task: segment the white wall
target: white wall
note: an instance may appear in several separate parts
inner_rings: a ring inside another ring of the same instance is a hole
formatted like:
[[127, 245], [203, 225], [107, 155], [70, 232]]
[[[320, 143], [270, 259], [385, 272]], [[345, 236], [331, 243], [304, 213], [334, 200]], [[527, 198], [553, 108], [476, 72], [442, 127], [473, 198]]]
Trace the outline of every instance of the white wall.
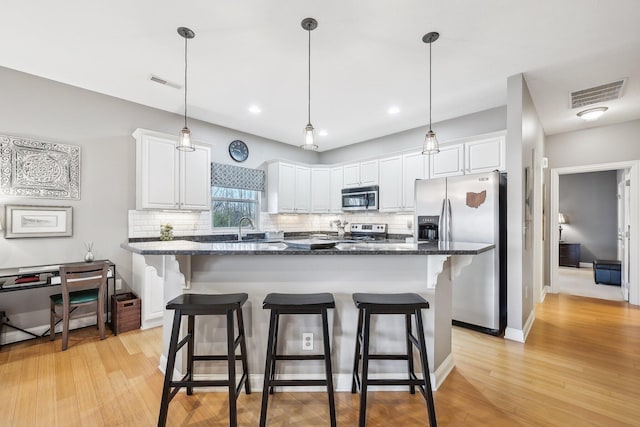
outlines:
[[[73, 237], [61, 238], [5, 239], [0, 231], [0, 268], [73, 262], [81, 260], [84, 254], [84, 241], [93, 241], [96, 259], [107, 258], [116, 263], [118, 273], [126, 283], [131, 281], [131, 254], [118, 246], [127, 240], [128, 211], [135, 208], [135, 141], [131, 134], [136, 128], [141, 127], [175, 135], [183, 127], [181, 94], [176, 90], [176, 104], [179, 114], [174, 114], [0, 67], [0, 134], [26, 137], [81, 146], [82, 151], [81, 164], [81, 201], [72, 201], [0, 196], [0, 220], [4, 226], [4, 204], [63, 205], [73, 207]], [[212, 157], [216, 162], [235, 163], [229, 158], [227, 147], [233, 139], [243, 139], [249, 147], [250, 157], [242, 166], [256, 167], [273, 158], [283, 158], [312, 163], [317, 162], [318, 154], [301, 150], [296, 147], [202, 122], [188, 120], [195, 139], [212, 145]], [[55, 290], [46, 288], [1, 294], [0, 309], [7, 311], [13, 323], [26, 328], [48, 323], [48, 296]]]
[[[421, 148], [428, 127], [424, 126], [366, 141], [325, 152], [320, 153], [320, 162], [324, 164], [337, 163], [374, 157], [395, 152]], [[441, 145], [445, 145], [467, 137], [506, 130], [506, 120], [507, 116], [506, 105], [440, 122], [434, 123], [432, 127]]]
[[[549, 164], [549, 169], [556, 168], [603, 164], [621, 162], [640, 159], [640, 119], [626, 122], [599, 127], [598, 122], [585, 123], [583, 130], [568, 132], [547, 136], [545, 140], [545, 154], [548, 158]], [[545, 284], [550, 285], [549, 246], [545, 244]], [[546, 206], [550, 206], [549, 195], [550, 189], [548, 184], [545, 196]], [[547, 213], [546, 223], [551, 224]], [[549, 182], [548, 172], [545, 181]], [[549, 230], [549, 232], [557, 232], [557, 230]]]
[[585, 124], [585, 129], [577, 131], [563, 133], [547, 136], [545, 143], [545, 153], [549, 160], [549, 167], [554, 168], [597, 164], [610, 163], [640, 159], [640, 119], [617, 124], [596, 127], [597, 123]]
[[[507, 278], [508, 282], [507, 303], [508, 318], [505, 336], [510, 339], [524, 342], [534, 319], [534, 286], [542, 288], [542, 176], [541, 161], [544, 151], [544, 133], [523, 75], [519, 74], [509, 77], [507, 83], [508, 96], [507, 107], [507, 173], [508, 177], [507, 196], [507, 234], [508, 256]], [[529, 172], [528, 179], [531, 183], [526, 183], [525, 176], [527, 168]]]

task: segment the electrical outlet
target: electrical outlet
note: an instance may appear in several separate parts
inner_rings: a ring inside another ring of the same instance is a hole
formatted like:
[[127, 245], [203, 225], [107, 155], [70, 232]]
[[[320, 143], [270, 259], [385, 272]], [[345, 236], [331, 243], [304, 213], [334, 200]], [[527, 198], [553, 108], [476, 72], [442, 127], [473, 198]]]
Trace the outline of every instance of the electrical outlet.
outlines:
[[302, 336], [302, 350], [307, 351], [312, 351], [313, 349], [313, 333], [303, 333]]
[[116, 279], [116, 283], [115, 284], [116, 290], [121, 290], [122, 288], [122, 279]]

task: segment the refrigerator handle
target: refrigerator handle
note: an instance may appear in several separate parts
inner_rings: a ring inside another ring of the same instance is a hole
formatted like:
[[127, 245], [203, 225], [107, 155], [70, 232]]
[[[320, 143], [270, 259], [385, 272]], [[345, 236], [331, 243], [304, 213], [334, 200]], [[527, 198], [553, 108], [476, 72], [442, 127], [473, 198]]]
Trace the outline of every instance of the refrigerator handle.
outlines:
[[448, 242], [452, 241], [451, 225], [452, 223], [452, 212], [451, 203], [449, 198], [447, 198], [447, 227], [446, 231], [447, 235], [447, 240]]
[[446, 230], [446, 226], [447, 222], [445, 218], [446, 208], [446, 199], [443, 199], [442, 202], [441, 213], [438, 222], [438, 240], [441, 241], [446, 241], [447, 239]]

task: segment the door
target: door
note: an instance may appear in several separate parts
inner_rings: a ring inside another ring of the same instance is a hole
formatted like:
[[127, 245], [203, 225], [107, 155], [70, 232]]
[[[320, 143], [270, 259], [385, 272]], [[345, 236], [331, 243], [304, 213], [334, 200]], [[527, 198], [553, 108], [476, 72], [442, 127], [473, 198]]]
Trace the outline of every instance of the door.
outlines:
[[624, 170], [620, 175], [618, 183], [618, 245], [618, 257], [621, 261], [621, 290], [624, 301], [629, 301], [629, 289], [630, 247], [629, 243], [630, 233], [630, 216], [629, 212], [630, 204], [630, 190], [629, 170]]
[[198, 210], [211, 210], [211, 159], [210, 148], [206, 146], [194, 145], [195, 151], [191, 152], [183, 152], [179, 154], [182, 156], [181, 168], [180, 193], [180, 202], [179, 206], [181, 209]]

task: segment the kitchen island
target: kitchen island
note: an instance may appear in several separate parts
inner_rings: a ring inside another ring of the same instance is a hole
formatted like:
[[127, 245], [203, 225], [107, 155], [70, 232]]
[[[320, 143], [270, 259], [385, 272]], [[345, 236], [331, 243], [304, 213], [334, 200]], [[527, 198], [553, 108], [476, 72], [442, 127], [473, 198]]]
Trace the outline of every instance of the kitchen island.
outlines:
[[[164, 311], [164, 304], [181, 293], [222, 293], [247, 292], [250, 298], [244, 308], [251, 384], [257, 389], [261, 387], [266, 345], [269, 313], [261, 308], [263, 299], [269, 292], [298, 293], [333, 292], [337, 307], [329, 312], [336, 390], [350, 390], [357, 314], [350, 295], [355, 292], [374, 292], [379, 293], [412, 292], [419, 293], [429, 301], [430, 309], [423, 311], [431, 380], [435, 388], [444, 380], [454, 365], [451, 353], [451, 279], [470, 263], [473, 256], [494, 249], [492, 244], [455, 242], [439, 243], [341, 243], [326, 249], [308, 249], [287, 247], [283, 242], [246, 242], [206, 243], [186, 241], [124, 243], [122, 247], [133, 253], [133, 289], [143, 295], [143, 327], [154, 326], [153, 322], [145, 323], [144, 305], [156, 307], [147, 311], [156, 313], [158, 323], [163, 325], [163, 350], [160, 368], [164, 371], [173, 311]], [[385, 316], [383, 320], [372, 322], [371, 353], [402, 351], [405, 345], [404, 334], [395, 332], [404, 328], [403, 316]], [[312, 332], [314, 337], [314, 349], [320, 349], [321, 328], [319, 316], [298, 316], [294, 322], [283, 321], [281, 329], [288, 352], [302, 352], [302, 332]], [[221, 315], [196, 320], [196, 353], [218, 352], [225, 341], [225, 323]], [[371, 366], [371, 372], [379, 377], [394, 376], [407, 370], [405, 362], [379, 361]], [[316, 375], [320, 378], [325, 374], [320, 361], [316, 366], [288, 364], [284, 373], [289, 377]], [[195, 373], [213, 378], [226, 372], [225, 366], [211, 364]], [[182, 367], [182, 361], [178, 358], [175, 366]]]

